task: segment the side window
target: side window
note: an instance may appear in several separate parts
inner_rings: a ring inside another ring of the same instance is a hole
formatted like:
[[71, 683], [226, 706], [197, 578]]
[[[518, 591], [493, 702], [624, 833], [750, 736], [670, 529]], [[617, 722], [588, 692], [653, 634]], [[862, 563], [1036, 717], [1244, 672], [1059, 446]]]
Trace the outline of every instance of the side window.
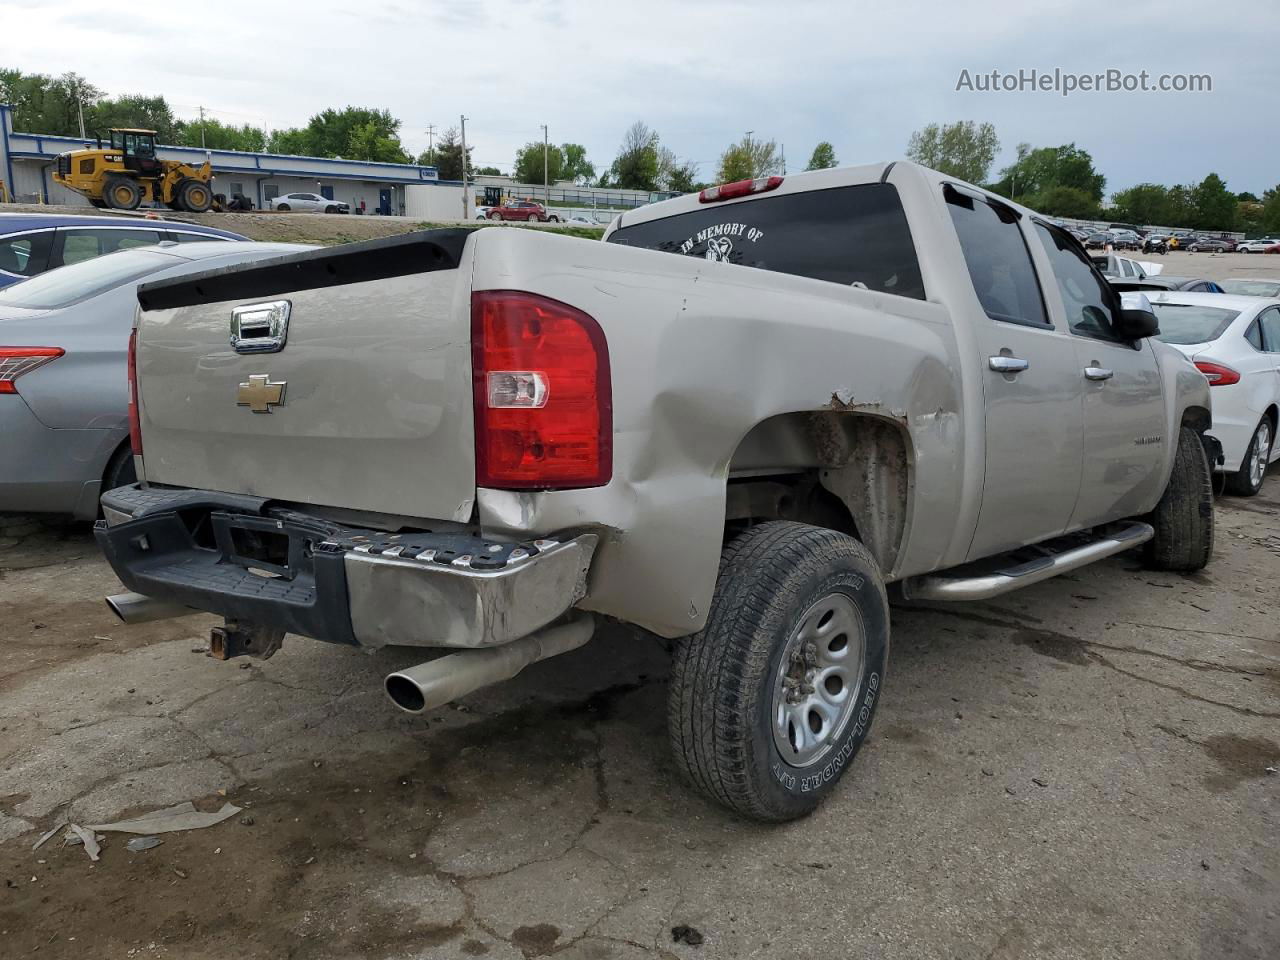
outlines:
[[279, 197], [279, 186], [274, 184], [263, 184], [263, 194], [264, 202], [268, 202]]
[[187, 232], [169, 231], [169, 238], [180, 243], [202, 242], [226, 240], [226, 238], [215, 235]]
[[1089, 260], [1067, 236], [1054, 228], [1037, 221], [1036, 227], [1046, 252], [1049, 257], [1066, 312], [1069, 327], [1073, 333], [1098, 339], [1119, 340], [1112, 332], [1111, 321], [1113, 307], [1116, 302], [1114, 293]]
[[1263, 340], [1263, 347], [1267, 352], [1280, 354], [1280, 309], [1270, 308], [1259, 317], [1259, 323], [1261, 327]]
[[908, 223], [895, 186], [877, 182], [778, 195], [768, 194], [740, 202], [706, 204], [688, 212], [622, 227], [609, 235], [609, 242], [712, 261], [756, 268], [922, 300], [926, 293]]
[[1264, 351], [1260, 320], [1255, 318], [1245, 333], [1245, 340], [1258, 351]]
[[44, 271], [48, 264], [53, 235], [52, 230], [0, 239], [0, 271], [10, 274], [28, 277]]
[[63, 229], [59, 231], [61, 238], [60, 265], [69, 265], [87, 260], [122, 249], [159, 243], [164, 238], [161, 232], [156, 230], [98, 229]]
[[945, 187], [949, 210], [958, 235], [972, 283], [986, 314], [993, 320], [1039, 327], [1050, 327], [1036, 273], [1016, 213], [1008, 209]]

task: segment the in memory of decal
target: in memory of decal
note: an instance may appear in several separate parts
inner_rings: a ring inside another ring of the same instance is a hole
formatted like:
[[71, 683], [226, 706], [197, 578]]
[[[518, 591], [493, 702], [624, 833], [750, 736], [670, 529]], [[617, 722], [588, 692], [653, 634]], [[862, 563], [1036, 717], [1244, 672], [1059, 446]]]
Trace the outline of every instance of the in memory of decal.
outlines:
[[706, 260], [729, 262], [734, 250], [735, 240], [756, 243], [764, 236], [764, 230], [738, 222], [717, 224], [707, 227], [687, 239], [680, 245], [679, 252], [685, 255], [697, 255], [694, 251], [699, 244], [706, 244], [703, 254]]

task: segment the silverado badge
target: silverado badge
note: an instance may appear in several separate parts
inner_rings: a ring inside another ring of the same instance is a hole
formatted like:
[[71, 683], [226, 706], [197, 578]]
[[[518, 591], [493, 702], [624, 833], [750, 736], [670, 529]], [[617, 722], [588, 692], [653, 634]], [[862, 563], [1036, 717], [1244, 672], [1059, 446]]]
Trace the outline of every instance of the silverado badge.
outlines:
[[268, 374], [262, 375], [250, 375], [247, 382], [239, 383], [236, 399], [238, 405], [247, 406], [255, 413], [271, 413], [271, 407], [275, 405], [283, 405], [287, 381], [271, 382]]

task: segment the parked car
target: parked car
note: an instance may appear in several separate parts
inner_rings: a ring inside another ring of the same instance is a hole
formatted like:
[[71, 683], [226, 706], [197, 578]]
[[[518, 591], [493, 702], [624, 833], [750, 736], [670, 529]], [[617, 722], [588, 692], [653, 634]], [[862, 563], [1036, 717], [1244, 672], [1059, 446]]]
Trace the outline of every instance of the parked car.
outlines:
[[128, 217], [31, 213], [0, 213], [0, 288], [58, 267], [76, 263], [121, 249], [155, 244], [167, 240], [181, 242], [217, 240], [244, 241], [246, 237], [229, 231], [183, 222]]
[[1139, 250], [1142, 246], [1142, 238], [1136, 233], [1130, 230], [1110, 230], [1109, 232], [1113, 249], [1128, 250]]
[[1248, 296], [1173, 294], [1156, 294], [1151, 302], [1160, 323], [1159, 339], [1182, 350], [1206, 377], [1211, 387], [1213, 418], [1211, 434], [1220, 440], [1225, 460], [1220, 468], [1226, 475], [1226, 489], [1233, 494], [1253, 496], [1261, 489], [1268, 464], [1280, 456], [1280, 444], [1276, 443], [1280, 398], [1280, 300]]
[[[668, 710], [678, 766], [705, 794], [743, 815], [774, 822], [805, 815], [833, 791], [863, 742], [884, 689], [890, 620], [885, 584], [914, 599], [985, 599], [1147, 543], [1147, 560], [1160, 569], [1197, 570], [1209, 562], [1213, 539], [1209, 384], [1181, 352], [1154, 339], [1158, 324], [1144, 296], [1116, 294], [1072, 236], [1006, 199], [905, 161], [756, 179], [716, 187], [621, 213], [600, 242], [519, 230], [441, 230], [333, 247], [266, 264], [143, 285], [136, 334], [134, 425], [143, 482], [105, 493], [98, 542], [131, 595], [112, 599], [125, 618], [175, 616], [196, 608], [228, 618], [212, 635], [214, 656], [273, 655], [287, 632], [355, 645], [413, 644], [459, 651], [389, 675], [386, 692], [400, 708], [417, 714], [590, 640], [599, 613], [677, 641]], [[263, 335], [227, 349], [245, 315]], [[284, 339], [284, 321], [306, 335]]]
[[548, 212], [540, 202], [525, 200], [512, 200], [500, 206], [490, 208], [488, 215], [489, 219], [536, 222], [559, 222], [559, 216]]
[[491, 206], [476, 206], [476, 214], [474, 219], [480, 220], [484, 220], [488, 219], [488, 214], [492, 208]]
[[1163, 271], [1164, 264], [1147, 261], [1139, 261], [1117, 255], [1113, 253], [1095, 255], [1091, 258], [1105, 277], [1109, 278], [1126, 279], [1144, 279], [1150, 276], [1157, 276]]
[[1210, 252], [1221, 253], [1235, 251], [1235, 244], [1226, 238], [1199, 237], [1186, 246], [1189, 252]]
[[1168, 252], [1169, 246], [1169, 235], [1152, 233], [1147, 235], [1143, 238], [1142, 249], [1143, 253], [1164, 253]]
[[270, 210], [285, 211], [336, 214], [350, 214], [350, 204], [329, 198], [316, 193], [300, 192], [278, 196], [269, 200]]
[[49, 271], [0, 290], [0, 430], [6, 455], [0, 459], [0, 511], [58, 512], [92, 520], [97, 514], [99, 493], [136, 479], [129, 444], [126, 358], [131, 326], [137, 308], [136, 287], [145, 280], [183, 275], [194, 270], [233, 265], [308, 249], [304, 246], [284, 244], [167, 241], [162, 244], [123, 250]]
[[1280, 279], [1256, 278], [1231, 278], [1221, 281], [1219, 285], [1225, 293], [1243, 295], [1273, 298], [1280, 298]]
[[1263, 252], [1267, 254], [1280, 254], [1280, 242], [1266, 246]]
[[1273, 238], [1265, 238], [1254, 240], [1247, 240], [1237, 245], [1236, 252], [1247, 253], [1261, 253], [1266, 252], [1268, 247], [1275, 245], [1280, 244], [1280, 240]]
[[1210, 293], [1219, 294], [1224, 291], [1217, 282], [1203, 278], [1161, 275], [1155, 276], [1148, 276], [1127, 285], [1121, 280], [1112, 284], [1121, 290], [1160, 290]]

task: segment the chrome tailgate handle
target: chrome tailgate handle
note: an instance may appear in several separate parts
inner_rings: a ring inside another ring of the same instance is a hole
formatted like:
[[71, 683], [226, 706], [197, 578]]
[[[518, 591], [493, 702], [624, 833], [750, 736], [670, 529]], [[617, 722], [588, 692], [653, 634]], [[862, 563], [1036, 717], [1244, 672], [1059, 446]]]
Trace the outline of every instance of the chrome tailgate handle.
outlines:
[[285, 346], [292, 303], [286, 299], [234, 307], [232, 311], [230, 327], [230, 344], [237, 353], [248, 354], [279, 352]]
[[989, 368], [1000, 373], [1009, 374], [1023, 372], [1029, 368], [1029, 361], [1014, 357], [1001, 355], [989, 357]]
[[1084, 374], [1086, 378], [1092, 381], [1104, 381], [1112, 378], [1114, 374], [1112, 369], [1095, 366], [1089, 366], [1084, 369]]

